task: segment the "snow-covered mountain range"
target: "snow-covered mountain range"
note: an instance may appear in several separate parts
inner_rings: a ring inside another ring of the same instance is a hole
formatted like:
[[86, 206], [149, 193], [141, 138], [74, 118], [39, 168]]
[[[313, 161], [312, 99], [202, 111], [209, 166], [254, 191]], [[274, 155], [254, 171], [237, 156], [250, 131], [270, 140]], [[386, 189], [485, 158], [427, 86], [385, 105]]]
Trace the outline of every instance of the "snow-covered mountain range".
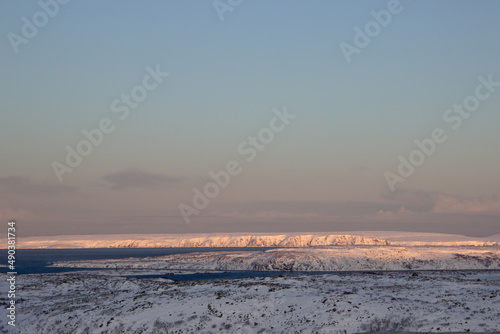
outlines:
[[[41, 237], [32, 237], [18, 238], [17, 243], [18, 248], [32, 249], [53, 248], [147, 248], [178, 247], [300, 247], [352, 245], [363, 246], [375, 246], [500, 246], [500, 235], [485, 237], [468, 237], [459, 235], [426, 233], [400, 232], [362, 232], [358, 232], [324, 233], [284, 233], [280, 234], [274, 233], [228, 233], [206, 234], [146, 234], [138, 235], [126, 234], [104, 235], [84, 235]], [[0, 238], [0, 248], [7, 248], [5, 238]]]

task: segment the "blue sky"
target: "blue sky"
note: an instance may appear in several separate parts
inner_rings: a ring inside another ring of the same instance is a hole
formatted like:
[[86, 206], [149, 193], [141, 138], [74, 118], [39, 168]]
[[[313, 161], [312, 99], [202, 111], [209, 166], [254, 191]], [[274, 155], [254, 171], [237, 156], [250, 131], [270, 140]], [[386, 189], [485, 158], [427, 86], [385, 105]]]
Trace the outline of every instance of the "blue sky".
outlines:
[[[38, 2], [1, 2], [0, 7], [0, 113], [0, 149], [2, 153], [0, 176], [0, 219], [18, 219], [25, 235], [143, 233], [378, 230], [382, 229], [487, 235], [500, 233], [499, 120], [500, 90], [492, 92], [456, 131], [442, 118], [445, 111], [475, 93], [480, 76], [500, 82], [499, 3], [494, 1], [401, 1], [391, 20], [348, 64], [339, 45], [343, 42], [354, 45], [355, 27], [363, 28], [375, 18], [369, 12], [386, 10], [391, 1], [317, 2], [288, 1], [284, 2], [245, 1], [224, 13], [222, 22], [212, 2], [181, 1], [107, 2], [74, 0], [62, 6], [26, 44], [19, 44], [17, 54], [8, 38], [9, 32], [22, 36], [23, 16], [33, 23], [33, 15], [43, 10]], [[97, 128], [101, 119], [110, 118], [116, 128], [60, 183], [51, 165], [55, 161], [64, 164], [67, 144], [73, 148], [84, 138], [81, 130]], [[442, 128], [449, 138], [392, 192], [383, 174], [387, 171], [397, 173], [399, 154], [407, 158], [416, 147], [413, 140], [428, 138], [434, 128]], [[193, 207], [194, 188], [202, 189], [211, 180], [207, 173], [224, 169], [231, 159], [242, 163], [243, 170], [187, 224], [178, 207], [182, 203]], [[297, 117], [249, 164], [237, 151], [238, 145], [268, 126], [274, 110], [285, 108]], [[158, 66], [170, 75], [122, 121], [110, 108], [113, 101], [142, 83], [148, 67]]]

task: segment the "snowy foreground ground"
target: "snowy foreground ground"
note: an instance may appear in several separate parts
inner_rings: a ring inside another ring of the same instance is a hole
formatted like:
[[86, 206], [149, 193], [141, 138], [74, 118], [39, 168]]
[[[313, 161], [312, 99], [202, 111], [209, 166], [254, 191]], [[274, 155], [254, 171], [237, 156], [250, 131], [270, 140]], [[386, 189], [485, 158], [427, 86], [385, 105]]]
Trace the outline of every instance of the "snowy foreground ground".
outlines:
[[[456, 271], [451, 272], [437, 271], [366, 273], [302, 275], [279, 277], [204, 280], [177, 282], [160, 278], [140, 279], [123, 277], [139, 269], [123, 269], [52, 274], [39, 274], [18, 276], [19, 301], [17, 333], [230, 333], [348, 333], [397, 330], [420, 332], [500, 332], [500, 272]], [[7, 286], [2, 276], [0, 287], [2, 292]], [[6, 325], [3, 318], [0, 324], [5, 331]]]

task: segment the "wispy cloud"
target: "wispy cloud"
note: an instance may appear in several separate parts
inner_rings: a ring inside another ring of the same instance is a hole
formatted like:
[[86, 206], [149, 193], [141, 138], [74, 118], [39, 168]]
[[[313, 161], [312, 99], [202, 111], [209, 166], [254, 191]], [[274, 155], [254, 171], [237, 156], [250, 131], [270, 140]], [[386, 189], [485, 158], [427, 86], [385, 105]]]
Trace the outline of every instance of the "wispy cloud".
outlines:
[[216, 213], [217, 216], [224, 217], [229, 217], [241, 219], [262, 219], [260, 218], [269, 219], [301, 219], [322, 218], [322, 216], [315, 212], [309, 212], [295, 213], [284, 211], [274, 211], [270, 210], [268, 211], [246, 212], [242, 212], [236, 211]]
[[494, 214], [500, 214], [500, 197], [497, 195], [474, 197], [468, 197], [453, 195], [441, 192], [437, 192], [418, 190], [405, 190], [399, 189], [393, 193], [383, 196], [384, 198], [398, 203], [402, 206], [412, 211], [428, 212], [435, 213], [450, 213], [471, 214], [475, 213]]
[[412, 215], [413, 213], [414, 212], [410, 211], [403, 207], [400, 208], [400, 209], [396, 211], [384, 210], [380, 210], [374, 215], [367, 215], [366, 217], [373, 220], [397, 220], [402, 218], [406, 218]]
[[30, 180], [29, 178], [16, 176], [12, 176], [10, 177], [6, 177], [0, 178], [0, 193], [8, 193], [9, 195], [30, 196], [61, 196], [76, 191], [78, 187], [73, 186], [59, 185], [50, 185], [37, 183]]
[[9, 220], [31, 219], [35, 218], [37, 216], [31, 212], [25, 210], [13, 209], [9, 207], [0, 207], [0, 220], [5, 222]]
[[111, 188], [115, 190], [120, 190], [130, 188], [154, 188], [173, 187], [182, 182], [182, 178], [168, 175], [151, 173], [135, 169], [109, 174], [104, 176], [102, 179], [111, 184]]
[[491, 196], [471, 197], [467, 197], [453, 196], [445, 194], [440, 194], [436, 196], [435, 204], [432, 211], [432, 212], [439, 213], [477, 213], [500, 214], [500, 197], [496, 195]]
[[317, 202], [295, 201], [251, 201], [253, 202], [235, 203], [228, 204], [220, 211], [236, 212], [240, 215], [261, 217], [265, 216], [288, 217], [341, 217], [364, 214], [374, 213], [381, 209], [386, 210], [399, 210], [398, 204], [386, 203], [364, 202]]

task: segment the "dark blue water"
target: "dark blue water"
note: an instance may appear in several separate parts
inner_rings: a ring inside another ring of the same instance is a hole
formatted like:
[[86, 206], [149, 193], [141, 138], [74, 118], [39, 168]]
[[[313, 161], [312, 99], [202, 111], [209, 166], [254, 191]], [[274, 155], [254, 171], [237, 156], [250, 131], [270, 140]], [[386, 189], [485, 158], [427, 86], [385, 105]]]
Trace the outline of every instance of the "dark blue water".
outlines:
[[[138, 258], [198, 252], [237, 251], [263, 251], [271, 248], [173, 248], [100, 248], [98, 249], [20, 249], [16, 250], [16, 270], [18, 274], [49, 273], [85, 270], [81, 268], [56, 268], [49, 267], [52, 263], [60, 261], [88, 260], [107, 259]], [[4, 255], [2, 264], [7, 264], [7, 250], [3, 250]], [[4, 273], [10, 271], [7, 267], [0, 267], [0, 272]]]

